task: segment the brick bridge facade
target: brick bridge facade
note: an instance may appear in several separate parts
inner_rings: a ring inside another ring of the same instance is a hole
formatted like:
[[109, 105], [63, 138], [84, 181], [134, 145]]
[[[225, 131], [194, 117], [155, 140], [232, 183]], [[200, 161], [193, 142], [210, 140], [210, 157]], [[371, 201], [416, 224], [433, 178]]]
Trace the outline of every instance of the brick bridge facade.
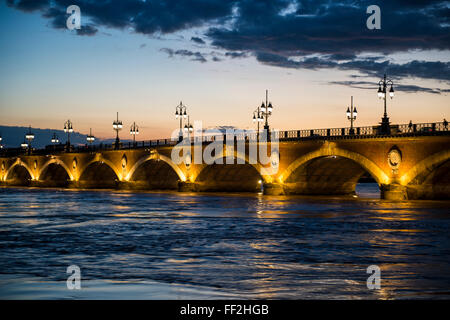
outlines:
[[[171, 156], [174, 146], [169, 144], [141, 146], [116, 150], [86, 149], [56, 152], [49, 149], [27, 154], [7, 155], [0, 156], [0, 185], [7, 186], [23, 185], [36, 187], [111, 188], [138, 190], [151, 190], [172, 189], [182, 191], [201, 191], [256, 192], [263, 189], [265, 194], [277, 195], [282, 194], [329, 195], [354, 193], [356, 184], [362, 176], [370, 176], [379, 184], [382, 198], [395, 200], [410, 199], [450, 199], [450, 136], [447, 131], [437, 135], [360, 136], [346, 137], [320, 137], [312, 139], [289, 138], [287, 133], [278, 145], [279, 155], [276, 172], [271, 169], [271, 163], [265, 166], [249, 163], [250, 142], [245, 143], [245, 152], [237, 152], [237, 146], [232, 150], [225, 146], [214, 158], [223, 159], [223, 164], [196, 164], [196, 151], [191, 147], [191, 160], [176, 165]], [[233, 155], [235, 159], [233, 164], [227, 163], [226, 158]], [[201, 146], [202, 152], [210, 144], [205, 142]], [[265, 143], [270, 156], [271, 143]]]

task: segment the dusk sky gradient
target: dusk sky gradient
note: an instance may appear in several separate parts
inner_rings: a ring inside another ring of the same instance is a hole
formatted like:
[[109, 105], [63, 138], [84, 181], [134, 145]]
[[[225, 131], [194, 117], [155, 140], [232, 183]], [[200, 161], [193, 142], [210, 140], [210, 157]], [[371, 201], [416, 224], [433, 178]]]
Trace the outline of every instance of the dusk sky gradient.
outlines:
[[[253, 129], [252, 114], [264, 98], [266, 88], [274, 107], [271, 126], [280, 130], [341, 127], [349, 125], [345, 113], [352, 95], [359, 112], [355, 126], [375, 125], [382, 118], [383, 104], [377, 97], [377, 82], [385, 71], [398, 84], [395, 99], [388, 101], [388, 113], [393, 123], [434, 122], [450, 117], [450, 1], [372, 1], [244, 0], [90, 1], [0, 0], [0, 125], [21, 126], [61, 129], [65, 120], [72, 119], [75, 131], [88, 133], [91, 126], [96, 137], [113, 138], [112, 122], [118, 110], [126, 130], [121, 135], [128, 138], [129, 125], [135, 120], [142, 130], [139, 139], [165, 138], [179, 125], [174, 116], [176, 106], [182, 100], [187, 106], [192, 121], [201, 119], [204, 127], [227, 125]], [[82, 28], [79, 32], [67, 30], [65, 8], [73, 3], [81, 7]], [[375, 3], [381, 7], [381, 30], [368, 30], [366, 7]]]

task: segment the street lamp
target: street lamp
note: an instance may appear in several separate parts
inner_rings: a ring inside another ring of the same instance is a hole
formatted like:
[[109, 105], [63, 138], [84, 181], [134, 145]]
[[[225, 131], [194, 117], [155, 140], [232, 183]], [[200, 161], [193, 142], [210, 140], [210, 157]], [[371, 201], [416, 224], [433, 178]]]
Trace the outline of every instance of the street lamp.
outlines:
[[394, 97], [394, 87], [393, 89], [394, 84], [393, 81], [386, 78], [386, 74], [384, 74], [384, 78], [383, 79], [379, 81], [378, 96], [379, 98], [384, 100], [384, 115], [382, 119], [381, 126], [381, 134], [390, 134], [390, 124], [389, 119], [387, 116], [387, 86], [391, 85], [390, 86], [389, 95], [391, 99]]
[[70, 144], [70, 133], [74, 132], [73, 131], [73, 123], [69, 120], [67, 120], [64, 124], [64, 132], [67, 133], [67, 150], [70, 150], [71, 145]]
[[59, 139], [57, 135], [55, 134], [57, 133], [53, 133], [53, 135], [51, 139], [52, 144], [54, 145], [54, 149], [56, 150], [56, 144], [60, 143], [59, 142]]
[[264, 118], [259, 106], [258, 107], [253, 113], [253, 121], [254, 123], [257, 122], [257, 139], [258, 139], [260, 128], [260, 123], [264, 121]]
[[176, 119], [180, 118], [180, 122], [179, 129], [180, 127], [179, 134], [179, 142], [182, 141], [183, 137], [182, 124], [182, 120], [187, 118], [187, 108], [181, 101], [180, 103], [177, 107], [176, 105], [176, 111], [175, 115]]
[[133, 146], [137, 145], [136, 144], [136, 135], [140, 134], [139, 133], [139, 128], [134, 121], [133, 124], [130, 129], [130, 135], [134, 136], [133, 137]]
[[190, 123], [190, 116], [188, 116], [188, 120], [186, 125], [185, 123], [184, 130], [187, 134], [188, 132], [188, 136], [189, 138], [189, 134], [193, 132], [193, 127]]
[[113, 120], [113, 130], [117, 131], [116, 132], [115, 148], [116, 150], [119, 149], [120, 145], [119, 135], [119, 131], [121, 130], [123, 126], [122, 121], [119, 120], [118, 115], [118, 111], [117, 114], [117, 118], [114, 122]]
[[28, 142], [27, 144], [25, 137], [24, 140], [22, 144], [21, 145], [22, 148], [27, 149], [28, 147]]
[[356, 120], [357, 116], [357, 111], [356, 107], [353, 106], [353, 95], [351, 98], [351, 105], [347, 110], [347, 116], [348, 120], [350, 120], [351, 125], [349, 133], [350, 135], [354, 135], [355, 134], [353, 126], [353, 122]]
[[57, 135], [55, 134], [57, 133], [53, 133], [53, 135], [51, 139], [51, 141], [53, 144], [57, 144], [59, 143], [59, 139]]
[[26, 133], [25, 138], [28, 142], [28, 155], [32, 154], [31, 153], [31, 143], [34, 139], [35, 137], [33, 133], [31, 131], [31, 126], [30, 124], [28, 133]]
[[95, 138], [92, 134], [92, 130], [90, 127], [90, 132], [86, 139], [88, 143], [92, 145], [92, 144], [95, 140]]
[[0, 149], [4, 148], [3, 147], [2, 143], [1, 145], [2, 137], [0, 133], [0, 135]]
[[262, 115], [265, 119], [264, 131], [265, 129], [266, 131], [268, 141], [270, 138], [269, 130], [268, 117], [272, 115], [273, 107], [271, 103], [272, 102], [268, 102], [268, 90], [266, 90], [266, 100], [265, 104], [264, 101], [261, 106], [261, 111]]

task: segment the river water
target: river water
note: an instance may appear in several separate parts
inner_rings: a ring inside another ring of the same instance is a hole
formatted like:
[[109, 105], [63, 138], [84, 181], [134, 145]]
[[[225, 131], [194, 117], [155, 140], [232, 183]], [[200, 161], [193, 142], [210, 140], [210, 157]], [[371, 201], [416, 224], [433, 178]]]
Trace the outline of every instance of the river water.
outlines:
[[[259, 194], [206, 194], [139, 192], [17, 188], [0, 188], [0, 299], [237, 299], [397, 299], [450, 298], [450, 218], [449, 201], [416, 201], [392, 202], [380, 200], [377, 185], [360, 184], [357, 189], [358, 197], [263, 196]], [[66, 284], [68, 265], [78, 265], [81, 271], [81, 290], [68, 290]], [[381, 289], [369, 290], [366, 283], [368, 277], [367, 268], [375, 264], [381, 269]]]

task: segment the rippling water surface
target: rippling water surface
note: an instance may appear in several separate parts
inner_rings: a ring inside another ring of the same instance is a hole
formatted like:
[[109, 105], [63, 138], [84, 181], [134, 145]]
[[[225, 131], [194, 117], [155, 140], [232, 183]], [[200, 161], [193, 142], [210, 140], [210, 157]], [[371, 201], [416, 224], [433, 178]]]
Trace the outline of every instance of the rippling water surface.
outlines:
[[[0, 298], [35, 298], [190, 299], [226, 298], [275, 299], [344, 299], [355, 298], [374, 299], [397, 298], [450, 298], [450, 221], [449, 202], [427, 201], [394, 202], [350, 197], [301, 197], [219, 194], [147, 193], [109, 191], [86, 191], [0, 188]], [[66, 289], [66, 267], [77, 264], [81, 269], [82, 290]], [[381, 268], [381, 290], [367, 290], [367, 266], [376, 264]], [[360, 196], [377, 197], [377, 186], [368, 184], [357, 187]]]

